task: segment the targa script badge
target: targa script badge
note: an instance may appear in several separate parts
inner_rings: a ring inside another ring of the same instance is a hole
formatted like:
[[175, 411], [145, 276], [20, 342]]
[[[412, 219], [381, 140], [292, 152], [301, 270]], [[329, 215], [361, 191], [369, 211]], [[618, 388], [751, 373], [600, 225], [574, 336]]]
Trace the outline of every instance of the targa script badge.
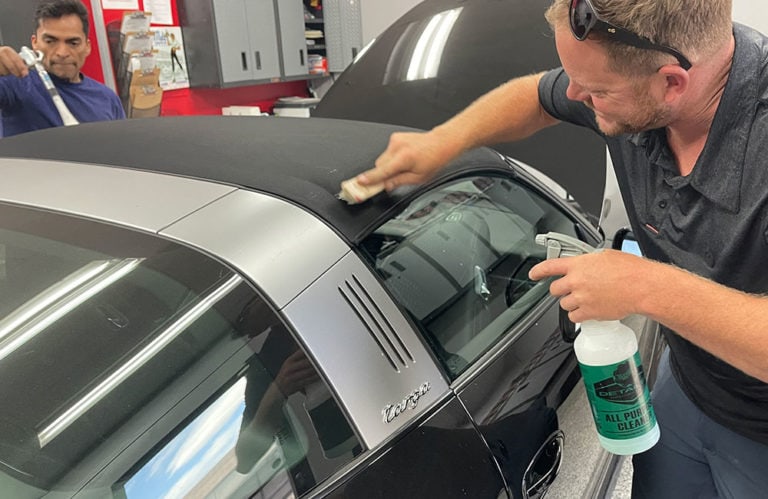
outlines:
[[417, 406], [419, 399], [425, 395], [431, 388], [430, 382], [425, 382], [407, 396], [400, 402], [396, 404], [390, 404], [385, 407], [382, 412], [384, 423], [390, 423], [401, 414], [408, 409], [413, 409]]

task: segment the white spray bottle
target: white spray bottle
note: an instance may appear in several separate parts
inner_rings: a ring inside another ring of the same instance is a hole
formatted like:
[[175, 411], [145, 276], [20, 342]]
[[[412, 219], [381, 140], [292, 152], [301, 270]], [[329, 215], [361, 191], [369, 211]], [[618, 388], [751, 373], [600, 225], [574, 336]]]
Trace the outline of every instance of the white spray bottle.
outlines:
[[[581, 330], [574, 343], [574, 349], [580, 368], [601, 445], [610, 452], [622, 455], [641, 453], [651, 448], [659, 440], [660, 432], [652, 406], [641, 362], [636, 336], [632, 329], [618, 321], [592, 321], [582, 323]], [[536, 242], [547, 247], [547, 259], [591, 253], [595, 249], [580, 240], [562, 234], [550, 232], [536, 236]]]

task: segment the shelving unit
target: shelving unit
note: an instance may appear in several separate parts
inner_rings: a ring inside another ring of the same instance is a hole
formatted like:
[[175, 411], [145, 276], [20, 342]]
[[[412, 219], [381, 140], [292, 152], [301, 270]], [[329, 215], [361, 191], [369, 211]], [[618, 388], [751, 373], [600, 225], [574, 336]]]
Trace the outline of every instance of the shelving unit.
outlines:
[[[322, 77], [328, 74], [327, 67], [327, 49], [325, 27], [325, 22], [323, 16], [322, 1], [313, 2], [304, 0], [304, 14], [305, 36], [307, 45], [308, 65], [310, 74], [315, 77]], [[322, 57], [325, 64], [320, 65], [326, 69], [323, 72], [313, 71], [313, 58]]]

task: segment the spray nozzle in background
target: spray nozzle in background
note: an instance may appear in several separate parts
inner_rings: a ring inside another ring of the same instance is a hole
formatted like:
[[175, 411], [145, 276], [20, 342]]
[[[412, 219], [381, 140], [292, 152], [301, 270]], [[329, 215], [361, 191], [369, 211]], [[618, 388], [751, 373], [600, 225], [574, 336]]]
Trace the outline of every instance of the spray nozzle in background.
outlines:
[[43, 56], [42, 51], [33, 50], [25, 46], [23, 46], [20, 51], [19, 54], [25, 64], [29, 67], [34, 67], [38, 63], [42, 62]]
[[33, 50], [23, 45], [19, 53], [23, 61], [31, 68], [35, 69], [49, 94], [65, 126], [79, 125], [78, 121], [67, 107], [42, 63], [43, 57], [43, 53], [37, 50]]

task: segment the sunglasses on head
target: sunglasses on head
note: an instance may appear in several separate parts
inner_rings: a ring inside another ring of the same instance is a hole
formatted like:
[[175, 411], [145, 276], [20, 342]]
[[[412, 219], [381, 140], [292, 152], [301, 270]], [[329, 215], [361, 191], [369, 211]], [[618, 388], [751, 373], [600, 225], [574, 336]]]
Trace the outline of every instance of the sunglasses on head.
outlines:
[[580, 41], [585, 40], [593, 29], [606, 34], [609, 38], [634, 47], [664, 52], [675, 57], [682, 68], [688, 70], [692, 66], [689, 60], [678, 51], [670, 47], [654, 43], [648, 39], [632, 32], [603, 21], [597, 14], [590, 0], [570, 0], [569, 17], [571, 30], [576, 39]]

